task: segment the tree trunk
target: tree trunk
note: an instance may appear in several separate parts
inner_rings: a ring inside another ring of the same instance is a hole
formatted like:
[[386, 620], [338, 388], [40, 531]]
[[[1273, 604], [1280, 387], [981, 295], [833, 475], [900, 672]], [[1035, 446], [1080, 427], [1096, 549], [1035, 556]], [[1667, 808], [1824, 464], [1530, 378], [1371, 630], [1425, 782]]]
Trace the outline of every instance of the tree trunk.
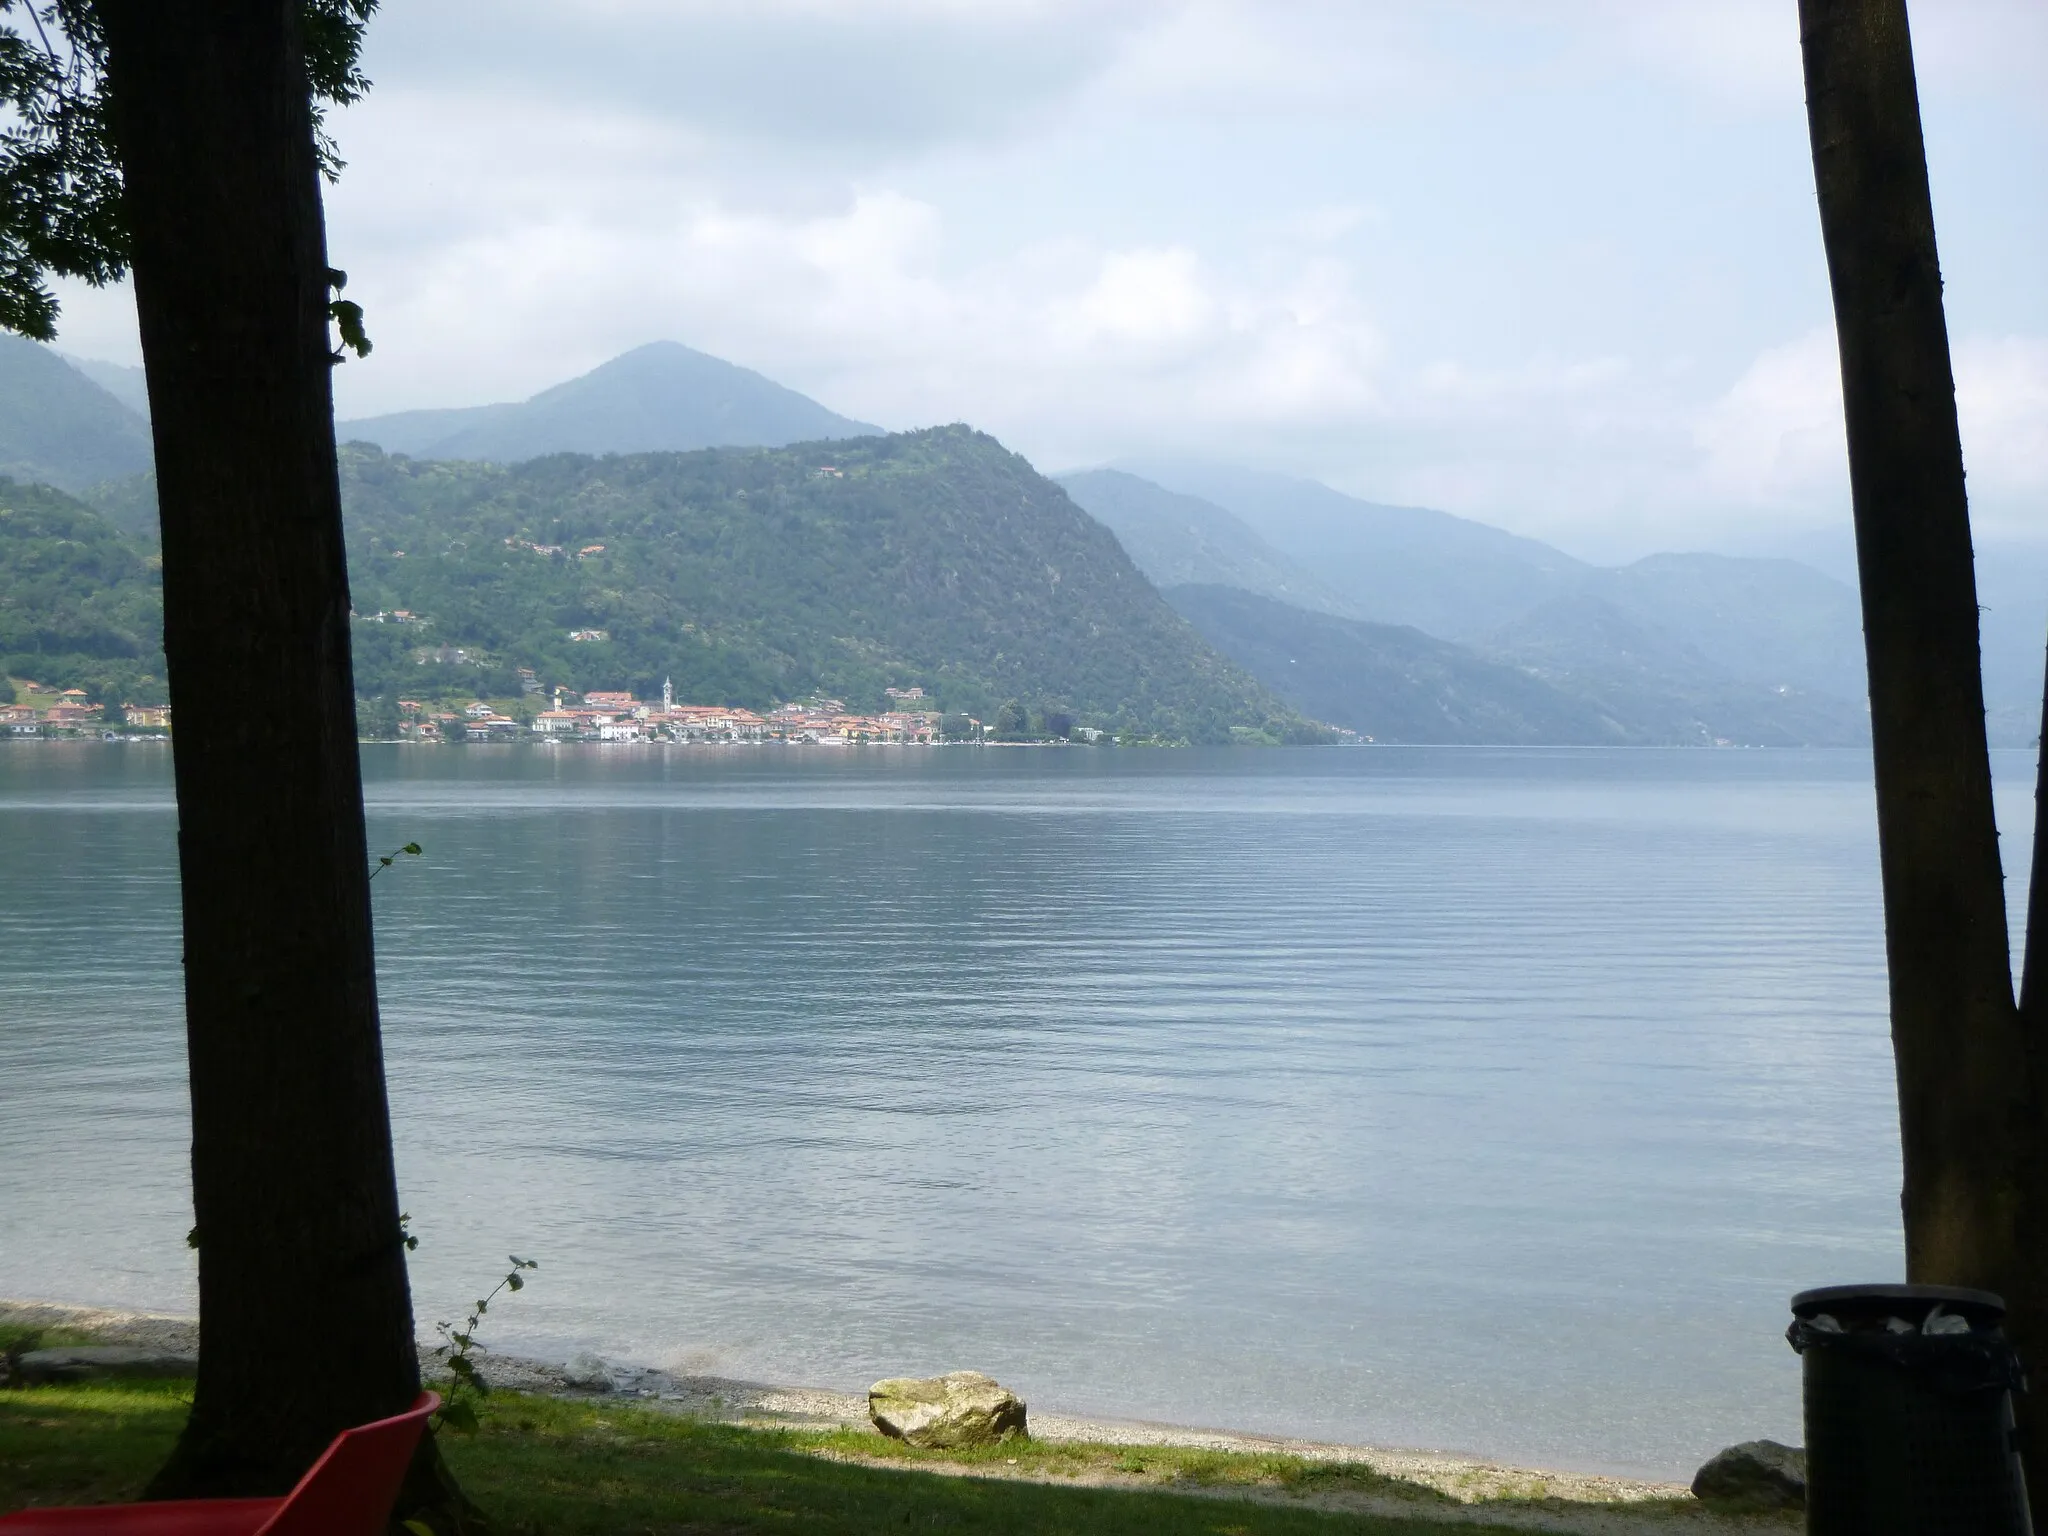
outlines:
[[[1909, 1280], [1985, 1287], [2006, 1297], [2013, 1336], [2040, 1376], [2048, 1376], [2048, 1306], [2030, 1235], [2037, 1222], [2035, 1095], [2012, 988], [2007, 923], [1984, 727], [1976, 593], [1961, 448], [1905, 0], [1800, 0], [1810, 136], [1838, 333], [1868, 666], [1892, 1021], [1904, 1163], [1903, 1212]], [[2020, 1404], [2036, 1508], [2048, 1508], [2048, 1414]]]
[[173, 707], [201, 1320], [201, 1361], [191, 1420], [150, 1492], [159, 1498], [285, 1492], [341, 1427], [404, 1410], [419, 1389], [412, 1314], [400, 1234], [379, 1032], [350, 656], [349, 609], [332, 416], [323, 217], [296, 0], [99, 0], [152, 414], [162, 531], [165, 646]]

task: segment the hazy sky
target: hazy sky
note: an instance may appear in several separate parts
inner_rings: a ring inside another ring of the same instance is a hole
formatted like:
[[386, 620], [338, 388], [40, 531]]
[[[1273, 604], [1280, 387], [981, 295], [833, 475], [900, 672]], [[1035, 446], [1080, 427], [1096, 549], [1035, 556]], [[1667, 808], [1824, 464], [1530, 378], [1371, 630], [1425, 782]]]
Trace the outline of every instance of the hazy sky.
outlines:
[[[1662, 548], [1789, 549], [1840, 533], [1846, 504], [1834, 354], [1805, 135], [1794, 0], [1215, 0], [385, 0], [366, 49], [374, 93], [334, 121], [349, 168], [329, 200], [331, 249], [366, 309], [376, 354], [337, 373], [341, 415], [522, 397], [644, 341], [669, 337], [758, 369], [843, 412], [895, 428], [966, 419], [1053, 471], [1132, 454], [1189, 453], [1311, 475], [1371, 499], [1439, 505], [1611, 560]], [[1981, 528], [2048, 536], [2048, 8], [2033, 0], [1923, 0], [1912, 12], [1972, 485]], [[69, 291], [61, 347], [84, 355], [137, 360], [126, 297]]]

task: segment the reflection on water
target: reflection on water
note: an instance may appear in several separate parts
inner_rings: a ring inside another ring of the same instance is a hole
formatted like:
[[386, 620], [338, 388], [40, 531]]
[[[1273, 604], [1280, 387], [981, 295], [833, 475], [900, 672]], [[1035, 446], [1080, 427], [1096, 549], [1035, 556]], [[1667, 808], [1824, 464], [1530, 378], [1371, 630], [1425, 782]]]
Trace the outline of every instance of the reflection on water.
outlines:
[[[1264, 752], [478, 750], [368, 750], [373, 843], [426, 845], [374, 888], [403, 1197], [424, 1240], [414, 1271], [423, 1324], [452, 1313], [510, 1250], [542, 1258], [539, 1281], [505, 1309], [497, 1340], [557, 1355], [579, 1350], [853, 1389], [884, 1375], [980, 1367], [1045, 1407], [1485, 1452], [1529, 1461], [1681, 1474], [1731, 1439], [1798, 1436], [1796, 1363], [1779, 1338], [1787, 1294], [1808, 1284], [1897, 1276], [1896, 1158], [1868, 765], [1856, 754], [1394, 750]], [[180, 1307], [191, 1298], [171, 796], [161, 749], [26, 743], [1, 749], [0, 1292]], [[2025, 793], [2003, 799], [2009, 846], [2025, 846]]]

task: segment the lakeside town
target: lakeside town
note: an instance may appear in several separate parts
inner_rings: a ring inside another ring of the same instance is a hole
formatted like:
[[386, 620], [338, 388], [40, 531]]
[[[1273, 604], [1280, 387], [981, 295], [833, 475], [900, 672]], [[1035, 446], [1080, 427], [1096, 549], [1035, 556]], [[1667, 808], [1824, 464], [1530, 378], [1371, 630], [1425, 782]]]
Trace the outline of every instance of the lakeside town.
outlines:
[[[892, 708], [873, 715], [850, 712], [843, 700], [818, 695], [804, 701], [781, 703], [764, 715], [741, 707], [677, 702], [672, 685], [665, 680], [659, 701], [641, 701], [628, 691], [592, 690], [579, 695], [562, 688], [553, 689], [550, 707], [528, 715], [505, 712], [483, 700], [459, 710], [436, 710], [421, 701], [399, 699], [398, 738], [426, 742], [461, 738], [471, 741], [514, 740], [529, 736], [548, 742], [666, 742], [697, 745], [778, 742], [833, 745], [858, 744], [932, 745], [943, 739], [941, 712], [930, 707], [922, 687], [886, 690]], [[981, 721], [966, 719], [972, 733], [980, 734]]]
[[[366, 737], [423, 743], [508, 741], [707, 744], [787, 743], [833, 745], [869, 744], [934, 745], [946, 739], [945, 718], [920, 687], [886, 690], [891, 708], [875, 715], [849, 711], [844, 700], [817, 695], [803, 701], [781, 703], [765, 714], [734, 706], [679, 702], [665, 680], [660, 700], [643, 701], [628, 691], [554, 689], [548, 707], [536, 710], [480, 700], [458, 708], [418, 699], [398, 699], [396, 723], [386, 731], [365, 731]], [[0, 731], [17, 738], [164, 735], [171, 726], [171, 707], [94, 702], [83, 689], [53, 690], [33, 681], [15, 680], [13, 702], [0, 705]], [[983, 721], [956, 715], [953, 739], [974, 740], [984, 735]], [[530, 672], [521, 673], [529, 697], [541, 694]], [[1076, 727], [1075, 734], [1091, 739], [1099, 733]]]
[[[56, 690], [28, 680], [14, 681], [12, 701], [0, 702], [0, 733], [19, 738], [95, 736], [109, 731], [163, 734], [169, 729], [171, 714], [169, 705], [141, 705], [91, 701], [87, 691], [76, 688]], [[0, 678], [0, 690], [4, 690], [7, 682]]]

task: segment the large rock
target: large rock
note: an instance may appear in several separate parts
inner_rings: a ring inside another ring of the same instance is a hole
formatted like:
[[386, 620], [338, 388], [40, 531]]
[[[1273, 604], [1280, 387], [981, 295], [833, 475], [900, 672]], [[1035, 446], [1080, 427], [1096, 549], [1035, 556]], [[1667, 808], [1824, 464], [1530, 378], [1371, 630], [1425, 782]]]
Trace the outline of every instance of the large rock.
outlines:
[[197, 1357], [191, 1354], [130, 1346], [75, 1346], [32, 1350], [19, 1356], [15, 1368], [21, 1380], [30, 1384], [79, 1381], [104, 1376], [189, 1377], [196, 1375]]
[[1766, 1439], [1739, 1444], [1720, 1451], [1699, 1469], [1690, 1487], [1698, 1499], [1761, 1509], [1803, 1508], [1806, 1488], [1805, 1452]]
[[1027, 1436], [1025, 1403], [989, 1377], [976, 1371], [960, 1371], [929, 1379], [895, 1378], [877, 1382], [868, 1390], [871, 1421], [884, 1434], [918, 1447], [950, 1449], [984, 1445]]

